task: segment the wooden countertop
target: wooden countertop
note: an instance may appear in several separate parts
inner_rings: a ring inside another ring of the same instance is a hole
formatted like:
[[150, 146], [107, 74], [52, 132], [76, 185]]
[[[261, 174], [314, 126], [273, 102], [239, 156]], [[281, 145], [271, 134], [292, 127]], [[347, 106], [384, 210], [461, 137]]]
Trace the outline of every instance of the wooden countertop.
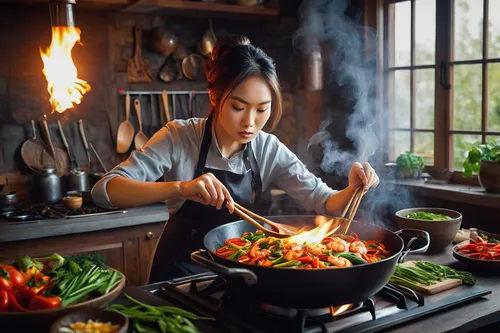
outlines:
[[124, 213], [120, 213], [105, 215], [74, 218], [41, 220], [25, 222], [13, 222], [9, 223], [5, 221], [0, 222], [0, 242], [8, 242], [73, 234], [138, 225], [159, 222], [166, 222], [169, 218], [169, 214], [165, 203], [156, 204], [129, 209]]
[[[392, 333], [406, 333], [410, 332], [414, 333], [425, 332], [439, 333], [450, 332], [457, 333], [466, 332], [489, 325], [495, 322], [500, 322], [500, 271], [494, 272], [480, 272], [470, 270], [476, 278], [476, 286], [489, 289], [492, 293], [482, 298], [441, 311], [386, 331]], [[446, 265], [458, 270], [469, 271], [468, 267], [455, 259], [452, 254], [451, 244], [446, 250], [440, 253], [408, 256], [406, 260], [424, 260]], [[433, 296], [426, 296], [427, 298], [432, 297], [440, 297], [441, 293]], [[444, 292], [445, 293], [453, 293], [454, 289]], [[462, 286], [458, 288], [467, 288], [467, 286]]]

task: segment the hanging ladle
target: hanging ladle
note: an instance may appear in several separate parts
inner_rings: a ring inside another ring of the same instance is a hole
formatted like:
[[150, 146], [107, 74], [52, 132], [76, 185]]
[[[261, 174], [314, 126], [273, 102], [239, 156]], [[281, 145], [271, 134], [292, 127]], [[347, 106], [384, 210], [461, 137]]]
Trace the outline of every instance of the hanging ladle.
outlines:
[[[236, 213], [245, 220], [254, 226], [258, 229], [263, 231], [266, 235], [271, 236], [278, 238], [287, 238], [291, 236], [296, 235], [299, 229], [288, 225], [277, 223], [263, 217], [255, 213], [236, 203], [234, 203], [234, 212]], [[270, 230], [260, 223], [254, 219], [254, 218], [262, 221], [268, 225], [275, 230]]]

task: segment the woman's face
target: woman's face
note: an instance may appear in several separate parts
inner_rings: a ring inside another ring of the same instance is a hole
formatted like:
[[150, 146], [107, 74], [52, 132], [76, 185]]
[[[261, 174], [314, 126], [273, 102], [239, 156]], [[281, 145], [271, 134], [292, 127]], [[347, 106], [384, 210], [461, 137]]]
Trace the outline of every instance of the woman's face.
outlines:
[[271, 104], [272, 96], [271, 91], [265, 80], [259, 77], [255, 76], [248, 78], [235, 88], [227, 98], [223, 105], [218, 118], [218, 122], [225, 132], [227, 136], [236, 142], [243, 144], [247, 143], [255, 137], [267, 122], [271, 113]]

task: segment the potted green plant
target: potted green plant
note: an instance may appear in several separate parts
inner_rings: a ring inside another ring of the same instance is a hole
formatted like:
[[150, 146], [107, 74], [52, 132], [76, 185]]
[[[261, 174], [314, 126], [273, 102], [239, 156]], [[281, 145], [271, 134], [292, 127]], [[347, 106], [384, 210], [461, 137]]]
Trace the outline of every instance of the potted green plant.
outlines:
[[474, 173], [478, 173], [478, 179], [480, 184], [486, 191], [500, 193], [500, 142], [490, 141], [491, 142], [476, 145], [469, 150], [463, 164], [464, 171], [462, 175], [466, 178], [470, 178]]
[[424, 166], [424, 162], [421, 156], [409, 151], [399, 155], [396, 160], [397, 169], [398, 169], [397, 173], [399, 177], [404, 179], [413, 178], [420, 178], [421, 171]]

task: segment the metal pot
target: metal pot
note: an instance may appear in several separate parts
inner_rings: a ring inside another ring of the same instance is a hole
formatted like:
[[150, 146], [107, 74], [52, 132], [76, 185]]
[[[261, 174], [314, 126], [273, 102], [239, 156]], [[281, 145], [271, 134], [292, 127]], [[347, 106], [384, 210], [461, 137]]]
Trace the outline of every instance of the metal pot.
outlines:
[[9, 210], [14, 209], [14, 208], [17, 204], [17, 193], [15, 192], [10, 192], [6, 193], [0, 193], [0, 212], [8, 211]]
[[323, 66], [321, 53], [321, 49], [314, 49], [304, 54], [302, 61], [302, 69], [303, 75], [304, 89], [308, 91], [317, 91], [322, 89], [323, 85]]
[[[194, 252], [190, 257], [195, 261], [222, 276], [247, 297], [252, 297], [258, 302], [280, 306], [300, 308], [313, 308], [325, 306], [349, 304], [363, 301], [380, 291], [389, 280], [402, 254], [404, 243], [402, 238], [395, 233], [379, 226], [353, 221], [349, 230], [356, 233], [360, 239], [375, 240], [383, 243], [390, 252], [391, 256], [378, 262], [339, 269], [318, 269], [306, 270], [266, 267], [247, 265], [216, 256], [215, 251], [225, 244], [226, 239], [240, 236], [247, 231], [254, 232], [256, 228], [243, 220], [222, 225], [211, 230], [204, 237], [203, 244], [213, 259], [212, 260], [201, 254], [202, 250]], [[276, 216], [268, 218], [276, 222], [298, 226], [309, 225], [314, 226], [314, 216]]]
[[81, 192], [89, 190], [90, 186], [88, 173], [84, 170], [78, 169], [72, 169], [69, 176], [69, 181], [68, 190], [73, 191], [77, 191]]
[[51, 203], [56, 203], [60, 201], [62, 197], [61, 183], [60, 178], [56, 173], [56, 168], [47, 168], [40, 173], [35, 175], [35, 187], [38, 193], [36, 199], [37, 201], [50, 204]]

